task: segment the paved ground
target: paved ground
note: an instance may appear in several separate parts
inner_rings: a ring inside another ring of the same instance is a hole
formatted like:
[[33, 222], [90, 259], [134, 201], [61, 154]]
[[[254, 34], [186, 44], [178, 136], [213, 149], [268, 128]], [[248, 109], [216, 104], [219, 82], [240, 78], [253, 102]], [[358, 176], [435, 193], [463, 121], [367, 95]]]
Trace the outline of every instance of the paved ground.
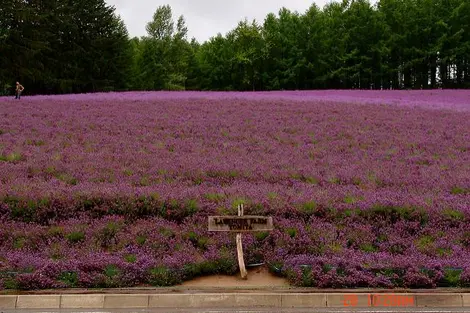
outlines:
[[413, 313], [470, 313], [470, 308], [406, 308], [398, 309], [376, 308], [346, 309], [327, 309], [323, 308], [315, 309], [283, 309], [275, 308], [253, 309], [225, 309], [222, 308], [218, 309], [112, 309], [106, 310], [102, 309], [92, 310], [87, 309], [83, 310], [78, 309], [72, 310], [0, 310], [0, 313], [82, 313]]

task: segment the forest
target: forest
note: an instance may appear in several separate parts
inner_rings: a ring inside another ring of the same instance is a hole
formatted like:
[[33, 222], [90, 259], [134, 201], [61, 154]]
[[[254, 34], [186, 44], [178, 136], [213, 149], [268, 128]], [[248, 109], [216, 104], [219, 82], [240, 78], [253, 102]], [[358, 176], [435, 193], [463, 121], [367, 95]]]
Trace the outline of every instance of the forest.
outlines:
[[188, 38], [188, 27], [183, 16], [175, 17], [169, 5], [156, 7], [153, 17], [146, 25], [147, 36], [131, 38], [122, 19], [115, 13], [115, 8], [106, 4], [104, 0], [2, 0], [0, 6], [0, 95], [13, 95], [15, 81], [20, 81], [26, 88], [25, 95], [140, 90], [229, 90], [246, 91], [332, 89], [405, 89], [470, 88], [470, 0], [380, 0], [373, 4], [366, 0], [345, 0], [331, 3], [321, 8], [314, 4], [305, 12], [295, 12], [285, 8], [267, 15], [263, 21], [242, 20], [227, 34], [216, 34], [204, 43]]

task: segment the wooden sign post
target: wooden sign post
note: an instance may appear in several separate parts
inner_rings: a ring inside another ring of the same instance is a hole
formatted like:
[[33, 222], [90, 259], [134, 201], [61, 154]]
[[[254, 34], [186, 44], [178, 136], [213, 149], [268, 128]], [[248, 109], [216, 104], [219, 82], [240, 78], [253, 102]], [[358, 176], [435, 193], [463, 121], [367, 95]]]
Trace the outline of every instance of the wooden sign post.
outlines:
[[238, 216], [209, 216], [208, 225], [210, 231], [222, 231], [237, 232], [236, 237], [237, 253], [241, 276], [242, 280], [247, 278], [247, 273], [244, 261], [242, 242], [242, 232], [269, 231], [273, 230], [273, 226], [272, 217], [256, 216], [245, 216], [243, 210], [244, 210], [243, 205], [238, 205]]

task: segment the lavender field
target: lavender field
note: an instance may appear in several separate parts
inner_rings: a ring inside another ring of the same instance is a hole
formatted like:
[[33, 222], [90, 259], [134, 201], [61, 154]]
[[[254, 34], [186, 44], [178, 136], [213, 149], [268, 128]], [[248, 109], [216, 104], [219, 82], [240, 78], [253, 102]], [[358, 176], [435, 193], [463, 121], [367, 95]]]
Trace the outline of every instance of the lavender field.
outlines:
[[0, 289], [27, 289], [73, 287], [168, 286], [202, 275], [237, 273], [234, 236], [226, 233], [208, 233], [207, 215], [236, 214], [236, 205], [244, 203], [246, 213], [274, 216], [275, 230], [270, 233], [258, 233], [243, 237], [247, 264], [265, 262], [275, 274], [286, 276], [294, 285], [320, 287], [396, 287], [429, 288], [440, 286], [470, 286], [470, 107], [470, 91], [339, 91], [248, 93], [120, 93], [81, 95], [24, 97], [19, 101], [0, 97]]

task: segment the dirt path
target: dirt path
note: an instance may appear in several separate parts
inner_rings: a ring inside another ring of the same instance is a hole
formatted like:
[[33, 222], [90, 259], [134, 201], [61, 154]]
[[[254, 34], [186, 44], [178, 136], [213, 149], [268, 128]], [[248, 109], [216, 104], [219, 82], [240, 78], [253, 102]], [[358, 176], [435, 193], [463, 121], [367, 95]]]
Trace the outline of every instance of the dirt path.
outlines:
[[201, 277], [188, 281], [184, 282], [181, 286], [192, 287], [233, 287], [256, 286], [290, 286], [286, 279], [276, 276], [270, 273], [267, 268], [263, 267], [256, 268], [248, 269], [248, 276], [247, 280], [242, 280], [239, 274], [233, 276], [221, 275], [217, 275]]

